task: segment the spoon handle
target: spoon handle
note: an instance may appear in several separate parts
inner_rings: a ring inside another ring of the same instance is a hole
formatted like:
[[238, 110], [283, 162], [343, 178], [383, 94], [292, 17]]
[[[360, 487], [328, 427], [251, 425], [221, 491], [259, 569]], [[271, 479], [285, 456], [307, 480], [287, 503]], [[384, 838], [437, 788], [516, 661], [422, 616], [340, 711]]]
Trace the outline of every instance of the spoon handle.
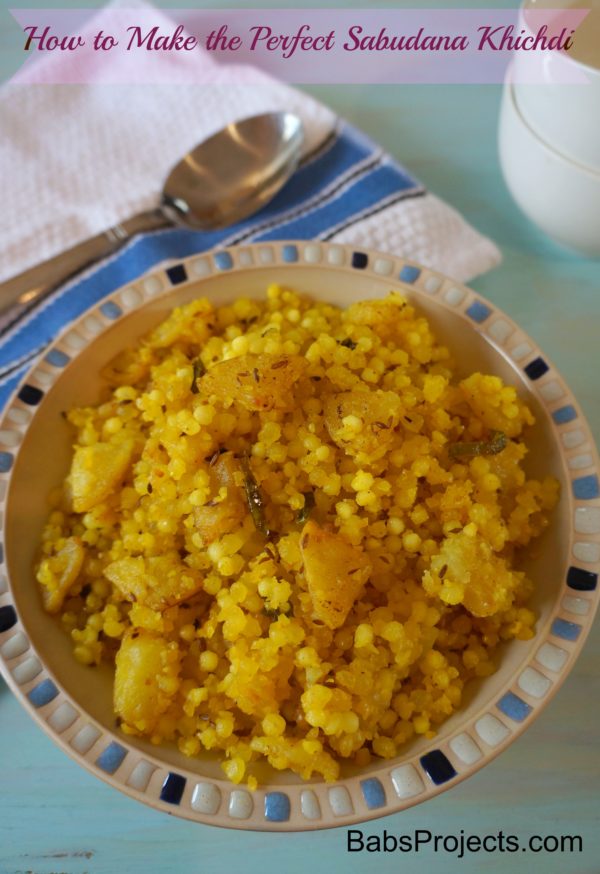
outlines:
[[135, 234], [170, 226], [171, 222], [160, 208], [141, 213], [101, 233], [82, 242], [52, 258], [11, 278], [0, 284], [0, 315], [15, 306], [24, 305], [43, 298], [67, 280], [84, 269], [116, 251]]

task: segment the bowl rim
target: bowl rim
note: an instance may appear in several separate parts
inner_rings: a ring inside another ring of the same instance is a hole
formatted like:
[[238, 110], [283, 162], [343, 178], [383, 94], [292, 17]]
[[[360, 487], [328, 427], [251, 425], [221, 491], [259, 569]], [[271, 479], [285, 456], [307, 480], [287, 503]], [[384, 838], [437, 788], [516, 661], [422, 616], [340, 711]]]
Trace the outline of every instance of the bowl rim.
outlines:
[[198, 296], [202, 296], [202, 281], [226, 272], [291, 266], [349, 272], [359, 270], [417, 298], [435, 298], [440, 307], [461, 317], [499, 353], [521, 372], [547, 415], [570, 489], [563, 495], [571, 522], [562, 588], [544, 628], [537, 631], [535, 647], [492, 700], [488, 699], [476, 714], [440, 743], [434, 737], [422, 752], [387, 761], [364, 776], [356, 775], [330, 784], [323, 782], [247, 789], [180, 768], [173, 772], [167, 763], [130, 745], [126, 737], [104, 728], [82, 709], [41, 661], [16, 610], [6, 565], [0, 568], [0, 670], [13, 693], [51, 739], [81, 765], [113, 787], [157, 809], [200, 823], [239, 829], [265, 831], [303, 831], [354, 825], [411, 807], [453, 787], [496, 757], [531, 724], [562, 685], [587, 637], [598, 602], [598, 561], [583, 561], [572, 551], [600, 543], [599, 460], [588, 424], [564, 380], [536, 344], [496, 306], [466, 286], [414, 261], [366, 248], [328, 242], [283, 240], [216, 248], [156, 268], [102, 298], [62, 330], [30, 368], [6, 404], [0, 419], [0, 510], [3, 516], [2, 543], [6, 543], [6, 503], [15, 455], [45, 393], [87, 343], [148, 302], [179, 287], [198, 284]]

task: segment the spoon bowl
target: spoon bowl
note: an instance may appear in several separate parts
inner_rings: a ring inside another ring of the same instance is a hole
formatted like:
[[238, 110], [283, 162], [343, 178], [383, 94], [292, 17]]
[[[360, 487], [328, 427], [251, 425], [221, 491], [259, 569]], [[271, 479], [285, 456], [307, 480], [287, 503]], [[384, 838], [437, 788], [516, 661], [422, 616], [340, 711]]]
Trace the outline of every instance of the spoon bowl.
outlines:
[[225, 227], [251, 215], [271, 200], [294, 171], [298, 163], [303, 136], [301, 123], [297, 116], [287, 112], [275, 112], [247, 118], [229, 125], [196, 147], [171, 170], [163, 189], [162, 208], [170, 220], [197, 230], [211, 230]]

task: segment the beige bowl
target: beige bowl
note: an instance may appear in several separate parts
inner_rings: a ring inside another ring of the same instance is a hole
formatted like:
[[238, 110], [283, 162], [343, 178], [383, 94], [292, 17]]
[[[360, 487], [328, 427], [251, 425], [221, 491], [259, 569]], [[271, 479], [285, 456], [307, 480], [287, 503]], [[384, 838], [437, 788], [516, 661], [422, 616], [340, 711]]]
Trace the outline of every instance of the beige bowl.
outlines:
[[[597, 460], [587, 424], [561, 377], [531, 340], [504, 315], [467, 288], [432, 271], [386, 255], [322, 243], [297, 242], [248, 245], [195, 256], [164, 270], [157, 270], [109, 296], [68, 327], [33, 368], [5, 410], [0, 427], [0, 490], [4, 522], [5, 564], [0, 570], [0, 664], [8, 684], [41, 727], [73, 758], [113, 786], [159, 809], [196, 821], [235, 828], [273, 830], [307, 830], [355, 823], [409, 807], [453, 786], [492, 759], [530, 724], [565, 679], [587, 635], [596, 605], [600, 530], [600, 501]], [[377, 760], [362, 771], [346, 769], [338, 783], [302, 782], [291, 773], [265, 771], [263, 785], [253, 793], [224, 780], [217, 758], [186, 759], [175, 747], [152, 745], [119, 733], [111, 706], [112, 674], [109, 668], [91, 670], [74, 661], [69, 638], [43, 610], [32, 567], [47, 509], [46, 496], [64, 477], [69, 466], [70, 433], [60, 411], [73, 406], [97, 401], [101, 390], [100, 369], [119, 349], [133, 344], [176, 305], [203, 294], [219, 304], [240, 295], [263, 296], [267, 285], [275, 281], [340, 305], [398, 288], [426, 314], [440, 337], [452, 348], [463, 374], [478, 369], [498, 374], [515, 385], [533, 409], [537, 422], [529, 436], [528, 472], [533, 475], [552, 474], [561, 481], [562, 498], [527, 570], [536, 584], [534, 606], [539, 615], [536, 638], [527, 642], [513, 641], [505, 647], [497, 674], [471, 686], [464, 706], [443, 725], [435, 739], [414, 741], [395, 761]]]

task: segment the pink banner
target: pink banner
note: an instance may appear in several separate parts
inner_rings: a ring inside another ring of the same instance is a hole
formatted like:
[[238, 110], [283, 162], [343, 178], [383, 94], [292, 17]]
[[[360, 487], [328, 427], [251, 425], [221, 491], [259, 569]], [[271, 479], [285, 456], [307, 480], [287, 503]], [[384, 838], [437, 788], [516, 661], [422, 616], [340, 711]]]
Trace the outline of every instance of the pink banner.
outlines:
[[521, 13], [513, 9], [449, 9], [171, 10], [144, 8], [110, 8], [94, 13], [89, 10], [10, 10], [21, 27], [24, 64], [13, 80], [31, 83], [213, 83], [216, 68], [230, 81], [264, 81], [264, 73], [294, 84], [414, 84], [501, 83], [515, 54], [527, 58], [527, 63], [515, 65], [522, 82], [548, 82], [547, 67], [551, 63], [554, 83], [587, 83], [586, 70], [569, 56], [577, 28], [588, 12], [584, 9], [536, 9]]

